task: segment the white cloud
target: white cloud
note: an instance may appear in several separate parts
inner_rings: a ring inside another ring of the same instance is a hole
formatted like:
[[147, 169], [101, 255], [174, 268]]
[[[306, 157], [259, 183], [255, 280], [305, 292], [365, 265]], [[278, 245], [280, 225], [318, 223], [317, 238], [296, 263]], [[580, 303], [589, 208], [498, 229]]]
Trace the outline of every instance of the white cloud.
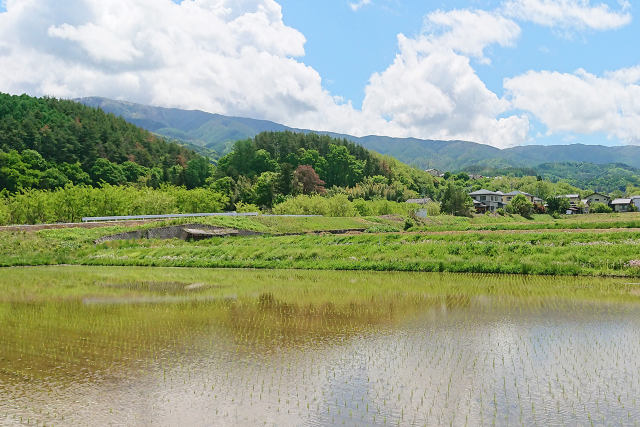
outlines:
[[598, 30], [610, 30], [619, 28], [629, 24], [632, 19], [629, 9], [629, 2], [622, 2], [620, 10], [614, 11], [605, 3], [591, 5], [589, 0], [509, 0], [503, 6], [503, 11], [506, 16], [535, 23], [542, 26], [581, 30], [585, 29]]
[[280, 6], [274, 0], [186, 0], [179, 4], [166, 0], [68, 0], [61, 2], [42, 0], [9, 0], [7, 12], [0, 16], [0, 91], [69, 97], [97, 95], [159, 105], [203, 109], [208, 111], [269, 119], [304, 127], [327, 127], [329, 123], [342, 130], [357, 130], [359, 126], [349, 126], [348, 120], [359, 123], [354, 117], [357, 113], [348, 105], [337, 104], [332, 96], [323, 89], [320, 74], [294, 58], [304, 55], [305, 37], [298, 31], [283, 24]]
[[436, 11], [426, 15], [424, 32], [429, 34], [422, 38], [422, 43], [434, 46], [424, 48], [428, 50], [438, 47], [447, 47], [463, 54], [480, 58], [487, 63], [488, 59], [484, 57], [484, 49], [491, 44], [498, 44], [502, 46], [513, 46], [521, 31], [519, 26], [513, 21], [498, 14], [480, 10], [455, 10], [451, 11]]
[[[437, 11], [427, 15], [422, 35], [412, 38], [398, 35], [399, 52], [389, 68], [370, 77], [361, 111], [323, 89], [320, 73], [303, 63], [305, 38], [299, 31], [284, 24], [280, 5], [274, 0], [185, 0], [178, 5], [170, 0], [64, 0], [8, 0], [6, 13], [0, 13], [0, 91], [72, 97], [96, 95], [155, 105], [204, 110], [217, 113], [272, 120], [296, 127], [350, 133], [355, 135], [376, 134], [430, 138], [473, 140], [503, 147], [520, 144], [529, 138], [529, 121], [526, 114], [513, 114], [513, 107], [532, 113], [546, 124], [550, 131], [603, 132], [630, 142], [640, 140], [639, 67], [615, 71], [599, 78], [584, 72], [569, 74], [533, 72], [504, 81], [509, 98], [502, 98], [488, 89], [474, 70], [470, 57], [489, 64], [488, 46], [513, 46], [520, 35], [520, 26], [500, 13], [472, 10]], [[545, 11], [558, 26], [574, 22]], [[588, 6], [588, 2], [564, 0], [558, 3]], [[580, 25], [597, 28], [592, 19], [583, 18]], [[599, 13], [616, 14], [600, 6], [588, 7]]]
[[354, 11], [357, 11], [364, 6], [371, 4], [371, 0], [360, 0], [356, 2], [350, 2], [349, 4], [350, 8]]
[[608, 73], [602, 78], [580, 69], [574, 73], [563, 73], [547, 71], [531, 72], [510, 79], [506, 79], [504, 85], [515, 107], [531, 112], [545, 125], [551, 133], [562, 132], [573, 132], [579, 134], [603, 133], [612, 138], [617, 138], [627, 143], [640, 144], [640, 84], [640, 71], [637, 67]]
[[463, 138], [500, 145], [518, 144], [526, 137], [528, 125], [525, 117], [496, 118], [508, 109], [508, 104], [486, 88], [463, 54], [484, 58], [484, 49], [490, 44], [509, 45], [517, 38], [520, 29], [512, 21], [486, 12], [436, 12], [426, 19], [438, 31], [412, 39], [400, 37], [400, 54], [387, 71], [371, 76], [362, 112], [323, 89], [321, 75], [298, 59], [304, 55], [305, 38], [300, 32], [283, 24], [280, 5], [273, 0], [186, 0], [178, 4], [168, 0], [68, 0], [61, 2], [46, 0], [8, 0], [6, 13], [0, 15], [0, 91], [69, 97], [96, 95], [164, 106], [201, 109], [213, 112], [273, 120], [296, 127], [351, 133], [356, 135], [379, 134], [428, 138]]
[[470, 64], [469, 58], [455, 53], [451, 48], [430, 43], [423, 38], [410, 39], [400, 35], [399, 39], [400, 51], [392, 65], [385, 71], [373, 75], [367, 88], [362, 111], [368, 115], [385, 117], [393, 128], [400, 130], [406, 135], [428, 135], [433, 138], [475, 140], [502, 147], [520, 144], [526, 139], [529, 129], [527, 116], [512, 116], [497, 118], [509, 110], [510, 104], [487, 89]]

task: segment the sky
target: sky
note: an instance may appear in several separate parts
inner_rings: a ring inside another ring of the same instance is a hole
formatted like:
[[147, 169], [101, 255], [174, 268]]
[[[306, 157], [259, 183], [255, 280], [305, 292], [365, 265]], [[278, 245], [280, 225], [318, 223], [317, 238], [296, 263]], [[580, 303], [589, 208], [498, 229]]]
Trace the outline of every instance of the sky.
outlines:
[[640, 144], [640, 27], [631, 1], [550, 0], [452, 1], [405, 0], [108, 0], [0, 0], [0, 91], [15, 94], [45, 95], [65, 98], [100, 96], [147, 104], [270, 120], [294, 127], [347, 133], [359, 136], [372, 134], [430, 139], [464, 139], [502, 148], [519, 145], [580, 143], [610, 145]]

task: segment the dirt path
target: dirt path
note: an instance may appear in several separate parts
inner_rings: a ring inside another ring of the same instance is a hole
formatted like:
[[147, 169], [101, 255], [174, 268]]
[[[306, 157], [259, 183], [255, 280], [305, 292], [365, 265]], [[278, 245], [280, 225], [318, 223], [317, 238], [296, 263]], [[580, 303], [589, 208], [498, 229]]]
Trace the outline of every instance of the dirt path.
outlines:
[[132, 226], [141, 225], [154, 222], [166, 221], [166, 219], [151, 219], [147, 220], [138, 220], [116, 221], [97, 222], [77, 223], [64, 223], [46, 224], [26, 225], [22, 225], [0, 226], [0, 232], [5, 231], [35, 231], [53, 229], [76, 228], [94, 228], [114, 226]]
[[[437, 235], [456, 235], [479, 234], [504, 234], [559, 233], [579, 233], [588, 232], [592, 233], [623, 232], [640, 232], [640, 228], [598, 228], [552, 229], [497, 230], [474, 230], [422, 231], [406, 232], [406, 234]], [[76, 228], [94, 228], [114, 226], [134, 226], [157, 222], [163, 222], [167, 219], [149, 219], [147, 220], [136, 220], [97, 222], [79, 223], [67, 223], [24, 225], [0, 226], [0, 232], [6, 231], [10, 232], [21, 231], [26, 232], [53, 229]], [[366, 231], [366, 229], [327, 230], [316, 230], [307, 232], [293, 233], [283, 233], [280, 235], [320, 234], [324, 233], [345, 234], [358, 234]], [[374, 233], [377, 234], [389, 234], [387, 233]]]

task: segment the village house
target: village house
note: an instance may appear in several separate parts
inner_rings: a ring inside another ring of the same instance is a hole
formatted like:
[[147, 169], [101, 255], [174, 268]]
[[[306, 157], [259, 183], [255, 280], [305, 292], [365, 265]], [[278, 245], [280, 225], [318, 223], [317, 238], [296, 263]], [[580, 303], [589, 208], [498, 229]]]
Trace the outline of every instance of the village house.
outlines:
[[522, 192], [517, 190], [504, 194], [503, 198], [503, 202], [506, 204], [510, 203], [513, 198], [518, 195], [522, 195], [526, 197], [530, 202], [535, 203], [534, 199], [536, 199], [534, 196], [528, 193]]
[[436, 169], [430, 168], [431, 169], [427, 169], [424, 171], [435, 177], [444, 177], [444, 173]]
[[615, 212], [628, 212], [632, 210], [632, 199], [630, 198], [616, 198], [618, 199], [614, 199], [611, 203], [611, 206]]
[[637, 208], [635, 209], [640, 210], [640, 195], [638, 196], [632, 196], [631, 198], [633, 205]]
[[586, 204], [584, 205], [590, 205], [596, 203], [601, 203], [606, 205], [610, 205], [611, 199], [609, 196], [599, 193], [596, 192], [589, 195], [582, 202]]
[[569, 194], [565, 195], [556, 196], [559, 198], [563, 198], [568, 199], [570, 206], [566, 213], [569, 214], [573, 214], [582, 213], [584, 206], [581, 199], [579, 194]]
[[504, 203], [503, 199], [504, 193], [497, 191], [498, 192], [491, 191], [484, 189], [482, 189], [468, 194], [473, 199], [475, 208], [477, 213], [496, 212], [497, 209], [504, 208], [506, 204]]

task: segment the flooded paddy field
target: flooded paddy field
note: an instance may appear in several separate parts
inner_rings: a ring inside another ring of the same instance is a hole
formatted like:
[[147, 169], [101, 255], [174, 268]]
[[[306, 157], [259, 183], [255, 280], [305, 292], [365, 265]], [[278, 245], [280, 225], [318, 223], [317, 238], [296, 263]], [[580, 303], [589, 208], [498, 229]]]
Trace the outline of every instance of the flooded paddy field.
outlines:
[[0, 269], [0, 425], [507, 425], [640, 425], [640, 284], [624, 279], [365, 272], [218, 270], [108, 267], [41, 267]]

